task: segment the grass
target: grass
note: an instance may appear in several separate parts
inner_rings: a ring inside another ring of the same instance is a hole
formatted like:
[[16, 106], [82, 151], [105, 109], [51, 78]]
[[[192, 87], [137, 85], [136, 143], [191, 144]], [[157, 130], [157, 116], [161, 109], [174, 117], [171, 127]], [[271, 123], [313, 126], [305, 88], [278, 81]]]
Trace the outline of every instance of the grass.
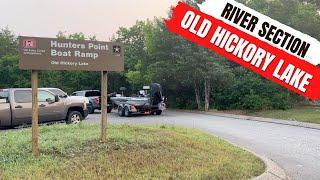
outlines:
[[31, 130], [27, 129], [8, 131], [0, 134], [0, 179], [229, 179], [248, 179], [259, 175], [264, 172], [265, 168], [261, 160], [249, 153], [243, 150], [233, 146], [220, 139], [196, 130], [182, 128], [164, 125], [160, 126], [140, 126], [118, 125], [110, 125], [108, 129], [108, 135], [109, 139], [107, 143], [99, 143], [97, 139], [99, 135], [100, 126], [83, 123], [79, 125], [61, 125], [42, 126], [40, 129], [40, 135], [41, 155], [38, 159], [31, 156]]
[[316, 123], [320, 124], [320, 107], [308, 106], [302, 106], [300, 107], [299, 107], [287, 110], [273, 110], [257, 112], [253, 113], [249, 113], [248, 115], [263, 117], [279, 119], [287, 120], [291, 120], [305, 122]]

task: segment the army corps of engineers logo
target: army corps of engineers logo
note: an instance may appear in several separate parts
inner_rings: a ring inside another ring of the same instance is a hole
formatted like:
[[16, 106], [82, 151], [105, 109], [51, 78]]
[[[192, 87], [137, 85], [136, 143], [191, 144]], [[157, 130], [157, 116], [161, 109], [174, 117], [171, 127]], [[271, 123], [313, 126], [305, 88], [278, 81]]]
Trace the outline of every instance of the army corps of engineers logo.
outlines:
[[36, 40], [34, 39], [24, 39], [23, 42], [23, 48], [29, 48], [33, 49], [37, 47]]
[[121, 46], [117, 45], [114, 45], [113, 48], [113, 53], [117, 56], [121, 56]]

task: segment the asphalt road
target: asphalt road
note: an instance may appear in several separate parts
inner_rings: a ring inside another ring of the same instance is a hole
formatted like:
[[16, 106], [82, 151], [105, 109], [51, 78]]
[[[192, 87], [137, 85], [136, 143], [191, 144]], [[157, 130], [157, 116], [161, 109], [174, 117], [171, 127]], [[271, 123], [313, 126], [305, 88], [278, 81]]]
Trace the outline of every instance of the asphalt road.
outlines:
[[[151, 116], [151, 115], [131, 117], [118, 117], [116, 113], [107, 114], [109, 122], [114, 123], [141, 124], [173, 124], [193, 128], [197, 128], [218, 136], [233, 143], [251, 150], [261, 155], [263, 155], [273, 160], [286, 170], [287, 174], [292, 178], [301, 180], [310, 179], [320, 180], [320, 130], [270, 123], [244, 120], [193, 113], [170, 111], [166, 111], [162, 116]], [[100, 123], [100, 114], [89, 115], [87, 122]]]

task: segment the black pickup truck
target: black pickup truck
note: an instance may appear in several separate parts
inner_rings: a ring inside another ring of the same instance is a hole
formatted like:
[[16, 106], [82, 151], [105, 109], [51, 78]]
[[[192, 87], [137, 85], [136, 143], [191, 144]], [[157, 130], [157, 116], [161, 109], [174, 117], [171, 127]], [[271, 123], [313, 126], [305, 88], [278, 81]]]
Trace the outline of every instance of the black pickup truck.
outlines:
[[[95, 111], [96, 110], [101, 110], [101, 92], [98, 90], [84, 90], [80, 91], [77, 91], [72, 93], [72, 96], [77, 96], [84, 97], [88, 98], [90, 103], [89, 102], [88, 109], [89, 114], [93, 114]], [[107, 113], [110, 113], [112, 111], [112, 107], [110, 103], [108, 103], [107, 108]], [[108, 95], [108, 102], [110, 102], [110, 95]]]

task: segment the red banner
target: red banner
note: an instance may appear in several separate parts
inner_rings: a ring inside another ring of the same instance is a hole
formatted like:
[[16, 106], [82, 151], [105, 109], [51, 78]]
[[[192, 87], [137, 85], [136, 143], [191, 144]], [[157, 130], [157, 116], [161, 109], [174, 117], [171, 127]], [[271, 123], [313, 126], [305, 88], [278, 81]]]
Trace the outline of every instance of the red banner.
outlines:
[[172, 18], [165, 21], [169, 31], [177, 34], [193, 42], [209, 49], [256, 73], [285, 87], [292, 91], [297, 93], [310, 99], [315, 100], [320, 98], [320, 89], [319, 85], [320, 81], [320, 70], [316, 66], [309, 63], [271, 45], [258, 39], [258, 38], [248, 34], [238, 29], [200, 11], [182, 2], [180, 2], [172, 11]]

